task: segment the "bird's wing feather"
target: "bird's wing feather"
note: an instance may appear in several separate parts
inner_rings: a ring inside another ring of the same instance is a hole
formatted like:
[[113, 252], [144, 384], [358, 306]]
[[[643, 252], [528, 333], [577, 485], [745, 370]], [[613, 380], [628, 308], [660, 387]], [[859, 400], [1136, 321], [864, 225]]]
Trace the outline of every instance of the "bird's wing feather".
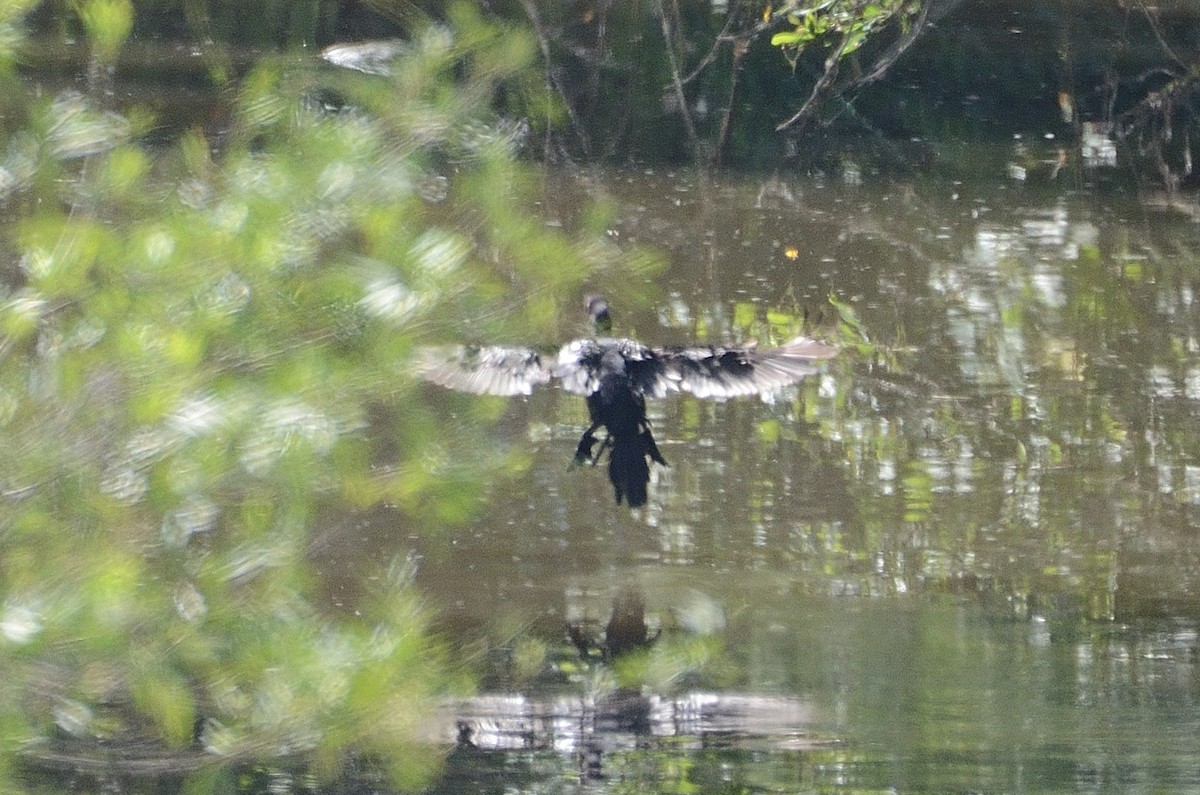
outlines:
[[761, 351], [754, 348], [732, 348], [701, 346], [667, 349], [657, 351], [663, 362], [666, 380], [676, 389], [690, 393], [699, 398], [722, 399], [766, 393], [795, 382], [815, 372], [814, 361], [831, 358], [838, 350], [808, 338], [800, 337], [780, 347]]
[[647, 397], [660, 398], [679, 389], [678, 379], [667, 361], [661, 356], [661, 352], [647, 349], [650, 355], [626, 363], [627, 370], [636, 388]]
[[596, 340], [588, 339], [580, 339], [567, 343], [560, 349], [553, 371], [554, 376], [559, 378], [561, 387], [565, 390], [580, 395], [590, 395], [597, 389], [599, 381], [599, 370], [602, 350]]
[[552, 374], [551, 368], [546, 365], [537, 351], [529, 348], [513, 348], [498, 346], [447, 346], [423, 348], [418, 356], [416, 370], [418, 375], [428, 381], [449, 388], [470, 393], [506, 396], [529, 394], [534, 386], [548, 382]]
[[702, 346], [655, 349], [629, 339], [579, 339], [562, 346], [554, 363], [549, 363], [534, 349], [496, 346], [456, 346], [424, 348], [418, 358], [417, 373], [426, 380], [453, 389], [478, 394], [509, 396], [530, 393], [533, 387], [558, 377], [564, 390], [586, 396], [596, 391], [605, 372], [602, 362], [606, 352], [618, 354], [624, 370], [636, 389], [648, 397], [662, 397], [671, 392], [685, 391], [699, 398], [718, 399], [762, 394], [787, 385], [815, 372], [813, 362], [835, 356], [837, 349], [802, 336], [778, 348], [759, 351], [753, 347], [737, 348]]

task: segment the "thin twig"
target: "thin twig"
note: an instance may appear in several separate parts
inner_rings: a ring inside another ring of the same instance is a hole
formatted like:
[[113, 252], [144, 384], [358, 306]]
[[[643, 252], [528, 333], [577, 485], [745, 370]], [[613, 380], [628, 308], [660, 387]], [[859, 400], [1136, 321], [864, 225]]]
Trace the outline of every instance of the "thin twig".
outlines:
[[694, 156], [697, 162], [703, 162], [702, 153], [699, 138], [689, 111], [678, 66], [672, 41], [671, 28], [665, 7], [661, 7], [660, 20], [672, 82], [676, 98], [693, 151]]
[[823, 95], [836, 78], [840, 68], [840, 61], [851, 39], [851, 32], [846, 32], [842, 36], [838, 46], [830, 56], [826, 59], [824, 72], [814, 85], [809, 96], [798, 111], [789, 118], [775, 127], [776, 132], [781, 132], [807, 118], [814, 112], [819, 97]]
[[732, 40], [736, 42], [744, 40], [741, 35], [731, 36], [729, 32], [737, 17], [739, 7], [728, 13], [724, 26], [714, 39], [712, 47], [689, 74], [681, 78], [681, 84], [686, 85], [699, 76], [715, 59], [717, 51], [726, 41]]
[[[892, 65], [911, 47], [930, 24], [953, 9], [962, 0], [923, 0], [917, 16], [906, 33], [889, 47], [887, 51], [877, 59], [872, 69], [865, 76], [851, 80], [841, 89], [843, 93], [867, 85], [883, 78]], [[805, 119], [815, 111], [814, 105], [824, 91], [828, 89], [838, 75], [840, 62], [850, 37], [848, 32], [843, 37], [837, 49], [826, 61], [824, 73], [799, 111], [786, 121], [776, 126], [776, 130], [781, 131]]]
[[725, 109], [721, 120], [714, 157], [716, 166], [720, 168], [724, 162], [732, 132], [732, 118], [736, 104], [736, 97], [740, 79], [742, 60], [749, 47], [749, 41], [737, 41], [731, 54], [731, 65], [730, 84]]
[[927, 0], [921, 3], [920, 11], [905, 35], [891, 46], [887, 52], [878, 59], [870, 72], [862, 78], [855, 81], [855, 87], [867, 85], [882, 78], [888, 70], [919, 37], [926, 27], [931, 9], [934, 4], [933, 0]]
[[581, 121], [578, 117], [572, 104], [554, 69], [549, 39], [533, 0], [522, 0], [522, 5], [535, 33], [545, 66], [545, 75], [547, 87], [555, 91], [560, 97], [585, 155], [591, 155], [591, 144]]
[[1164, 51], [1175, 63], [1186, 71], [1188, 66], [1174, 51], [1166, 41], [1162, 33], [1153, 11], [1146, 6], [1144, 0], [1138, 0], [1138, 5], [1149, 23], [1152, 31], [1160, 46]]

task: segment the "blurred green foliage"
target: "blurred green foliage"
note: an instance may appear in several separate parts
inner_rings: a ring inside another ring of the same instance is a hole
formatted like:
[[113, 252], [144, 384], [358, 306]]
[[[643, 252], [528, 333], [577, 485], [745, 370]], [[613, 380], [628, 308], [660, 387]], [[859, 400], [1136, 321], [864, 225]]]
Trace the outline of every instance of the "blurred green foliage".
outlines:
[[76, 5], [77, 12], [83, 24], [89, 41], [97, 58], [105, 62], [113, 61], [132, 30], [134, 11], [132, 0], [81, 0]]
[[0, 67], [6, 74], [11, 67], [16, 51], [23, 39], [23, 21], [26, 13], [36, 4], [35, 0], [8, 0], [0, 5]]
[[[464, 686], [465, 678], [431, 636], [405, 561], [361, 573], [374, 589], [350, 614], [326, 608], [307, 555], [315, 528], [357, 509], [388, 503], [419, 533], [472, 513], [487, 475], [506, 463], [506, 454], [481, 441], [480, 423], [468, 412], [448, 428], [432, 402], [446, 397], [414, 386], [406, 365], [415, 346], [436, 338], [545, 334], [562, 298], [574, 305], [585, 272], [619, 266], [621, 254], [590, 236], [571, 240], [531, 217], [533, 181], [514, 160], [514, 142], [490, 110], [498, 91], [520, 92], [534, 50], [527, 36], [491, 25], [465, 4], [408, 40], [386, 79], [268, 57], [241, 80], [231, 127], [219, 145], [197, 128], [164, 150], [140, 142], [155, 121], [142, 112], [117, 113], [79, 92], [29, 98], [23, 128], [0, 143], [0, 192], [5, 202], [3, 285], [0, 292], [0, 608], [0, 782], [13, 792], [15, 751], [37, 761], [62, 738], [81, 743], [151, 742], [168, 753], [194, 753], [192, 791], [208, 788], [214, 766], [287, 758], [329, 777], [353, 754], [377, 759], [399, 786], [414, 787], [438, 762], [422, 723], [440, 695]], [[127, 0], [90, 0], [79, 4], [96, 56], [111, 60], [128, 30]], [[0, 67], [8, 67], [19, 44], [22, 5], [6, 4], [0, 19]]]
[[814, 2], [791, 0], [772, 12], [772, 16], [785, 18], [790, 28], [776, 33], [769, 39], [772, 45], [781, 49], [794, 69], [799, 58], [809, 45], [825, 40], [830, 36], [838, 37], [839, 41], [831, 57], [837, 60], [848, 57], [860, 48], [872, 34], [897, 17], [905, 27], [920, 9], [920, 3], [910, 0], [825, 0]]

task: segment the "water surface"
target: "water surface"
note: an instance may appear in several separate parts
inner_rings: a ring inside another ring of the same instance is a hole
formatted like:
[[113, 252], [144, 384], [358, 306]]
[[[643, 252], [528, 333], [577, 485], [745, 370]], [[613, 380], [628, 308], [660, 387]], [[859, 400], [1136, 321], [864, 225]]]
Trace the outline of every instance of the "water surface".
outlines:
[[[649, 505], [639, 513], [616, 507], [602, 471], [567, 470], [587, 413], [580, 399], [550, 389], [501, 404], [493, 437], [480, 443], [528, 451], [528, 466], [495, 483], [483, 516], [451, 537], [428, 538], [385, 510], [331, 542], [323, 565], [334, 580], [357, 560], [417, 548], [421, 583], [450, 631], [489, 660], [489, 691], [522, 698], [511, 716], [528, 738], [522, 749], [490, 739], [505, 734], [504, 715], [466, 715], [475, 747], [453, 756], [444, 787], [473, 784], [538, 792], [586, 780], [601, 788], [714, 791], [1108, 792], [1200, 790], [1200, 679], [1197, 657], [1200, 357], [1197, 344], [1200, 229], [1184, 214], [1147, 206], [1131, 196], [985, 179], [977, 185], [806, 175], [743, 179], [632, 171], [546, 178], [545, 222], [572, 227], [587, 196], [614, 208], [608, 236], [615, 245], [646, 244], [666, 252], [667, 271], [629, 283], [593, 278], [617, 310], [616, 329], [651, 344], [772, 338], [804, 330], [845, 346], [821, 374], [769, 399], [709, 403], [678, 396], [651, 406], [655, 433], [670, 467], [656, 469]], [[757, 699], [764, 721], [614, 724], [604, 702], [617, 691], [602, 662], [575, 663], [564, 627], [585, 625], [599, 634], [619, 593], [640, 593], [665, 657], [703, 638], [705, 665], [681, 663], [637, 694], [659, 705], [709, 695]], [[517, 677], [514, 662], [531, 647], [548, 652], [539, 674]], [[581, 319], [563, 317], [561, 340], [535, 341], [552, 347], [583, 330]], [[472, 399], [446, 394], [446, 422]], [[531, 711], [565, 718], [554, 729], [530, 722]], [[841, 321], [832, 295], [858, 324]]]

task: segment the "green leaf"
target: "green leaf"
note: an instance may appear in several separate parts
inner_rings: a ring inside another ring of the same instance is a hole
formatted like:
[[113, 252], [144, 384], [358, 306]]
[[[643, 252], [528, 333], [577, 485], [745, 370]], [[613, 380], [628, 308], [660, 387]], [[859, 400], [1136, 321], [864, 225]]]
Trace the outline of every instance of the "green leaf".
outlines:
[[804, 42], [811, 40], [811, 36], [806, 31], [796, 30], [779, 32], [773, 35], [770, 42], [773, 46], [783, 47], [792, 46], [796, 46]]

